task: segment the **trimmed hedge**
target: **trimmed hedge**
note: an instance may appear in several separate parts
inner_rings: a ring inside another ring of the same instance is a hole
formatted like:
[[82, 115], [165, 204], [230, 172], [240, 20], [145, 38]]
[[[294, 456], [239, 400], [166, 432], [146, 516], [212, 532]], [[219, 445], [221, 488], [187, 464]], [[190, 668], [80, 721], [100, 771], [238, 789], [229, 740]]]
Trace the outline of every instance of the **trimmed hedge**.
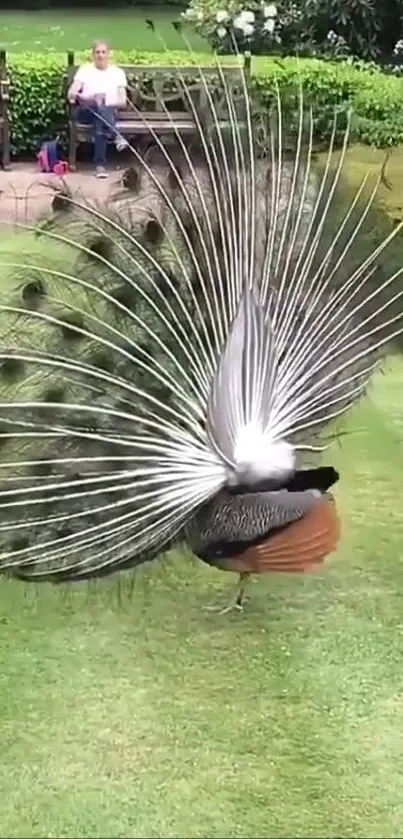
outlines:
[[[343, 112], [353, 107], [353, 136], [357, 141], [380, 147], [391, 147], [403, 141], [403, 79], [384, 74], [374, 66], [356, 65], [346, 62], [333, 63], [316, 59], [308, 59], [256, 57], [252, 65], [252, 86], [264, 111], [271, 106], [276, 89], [282, 92], [286, 100], [291, 101], [302, 82], [305, 101], [313, 106], [315, 122], [316, 139], [325, 139], [331, 134], [335, 106]], [[58, 54], [11, 54], [8, 58], [9, 77], [11, 82], [10, 113], [12, 128], [12, 151], [19, 154], [35, 151], [43, 140], [51, 138], [57, 133], [64, 135], [66, 128], [66, 108], [64, 98], [64, 74], [67, 56]], [[214, 63], [212, 56], [207, 54], [190, 55], [186, 52], [152, 53], [140, 52], [122, 53], [115, 51], [114, 58], [117, 63], [178, 65], [191, 64], [210, 65]], [[76, 61], [88, 60], [88, 54], [77, 53]], [[222, 58], [227, 64], [232, 59]], [[294, 92], [290, 99], [290, 90]]]

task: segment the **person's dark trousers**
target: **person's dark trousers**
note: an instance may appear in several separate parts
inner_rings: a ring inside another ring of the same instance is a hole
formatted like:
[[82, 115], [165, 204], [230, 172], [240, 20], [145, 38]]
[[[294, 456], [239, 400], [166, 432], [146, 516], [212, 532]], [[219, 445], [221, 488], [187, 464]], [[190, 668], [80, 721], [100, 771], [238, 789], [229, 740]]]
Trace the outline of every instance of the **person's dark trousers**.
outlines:
[[91, 125], [93, 129], [93, 140], [94, 144], [93, 163], [97, 166], [106, 166], [107, 158], [107, 142], [115, 136], [114, 129], [116, 117], [114, 106], [95, 105], [90, 108], [81, 106], [76, 107], [75, 118], [77, 122]]

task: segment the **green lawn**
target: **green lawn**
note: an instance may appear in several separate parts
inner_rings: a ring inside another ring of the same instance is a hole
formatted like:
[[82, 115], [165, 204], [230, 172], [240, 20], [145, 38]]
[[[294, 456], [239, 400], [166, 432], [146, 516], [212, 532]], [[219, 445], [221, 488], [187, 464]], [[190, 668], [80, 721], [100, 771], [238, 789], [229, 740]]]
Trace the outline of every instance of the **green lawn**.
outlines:
[[[87, 49], [95, 38], [106, 38], [115, 49], [161, 51], [163, 46], [156, 36], [146, 28], [145, 20], [151, 18], [155, 23], [159, 33], [169, 50], [187, 49], [181, 37], [172, 26], [172, 21], [178, 20], [181, 10], [174, 6], [166, 6], [162, 8], [149, 6], [128, 8], [96, 11], [60, 10], [31, 12], [27, 11], [0, 11], [0, 46], [11, 52], [63, 52], [69, 49], [82, 50]], [[195, 50], [208, 51], [208, 45], [191, 30], [186, 34]]]
[[403, 362], [392, 358], [385, 376], [379, 376], [369, 401], [358, 408], [352, 424], [355, 432], [333, 456], [343, 474], [337, 494], [345, 528], [341, 548], [319, 576], [264, 578], [251, 587], [252, 598], [244, 615], [212, 616], [202, 609], [234, 582], [228, 576], [181, 558], [142, 574], [131, 595], [127, 585], [108, 584], [69, 592], [28, 588], [3, 581], [0, 585], [1, 658], [0, 667], [0, 830], [3, 837], [224, 837], [400, 837], [403, 820], [403, 702], [402, 695], [403, 519], [400, 500], [403, 459]]
[[[0, 581], [0, 836], [5, 837], [316, 837], [400, 837], [403, 823], [403, 691], [403, 516], [401, 498], [403, 463], [403, 359], [393, 357], [349, 422], [352, 432], [333, 453], [332, 460], [342, 470], [337, 495], [344, 526], [340, 549], [320, 574], [304, 578], [272, 576], [256, 580], [244, 615], [211, 616], [203, 607], [225, 596], [234, 579], [183, 556], [140, 573], [132, 591], [127, 581], [61, 591]], [[400, 155], [393, 156], [388, 172], [395, 189], [380, 192], [391, 214], [402, 214]], [[351, 150], [349, 172], [352, 181], [360, 178], [361, 150]]]

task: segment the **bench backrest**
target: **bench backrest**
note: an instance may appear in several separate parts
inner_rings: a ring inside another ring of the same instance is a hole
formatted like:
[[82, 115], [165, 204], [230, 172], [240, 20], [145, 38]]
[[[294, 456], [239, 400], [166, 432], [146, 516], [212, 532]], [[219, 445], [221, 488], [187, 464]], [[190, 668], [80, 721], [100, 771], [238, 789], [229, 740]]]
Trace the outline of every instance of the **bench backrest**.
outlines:
[[[188, 98], [199, 109], [208, 107], [208, 95], [206, 91], [206, 82], [218, 111], [224, 102], [226, 94], [222, 80], [224, 76], [226, 88], [231, 91], [233, 96], [243, 97], [242, 80], [239, 64], [227, 65], [220, 65], [220, 73], [215, 66], [203, 68], [203, 81], [198, 67], [193, 65], [176, 67], [175, 65], [140, 65], [120, 65], [125, 72], [128, 83], [128, 106], [122, 113], [133, 113], [133, 105], [136, 110], [159, 113], [167, 110], [189, 114], [193, 111]], [[69, 51], [66, 77], [67, 87], [72, 83], [78, 67], [74, 62], [74, 53]], [[250, 65], [245, 65], [247, 72]]]

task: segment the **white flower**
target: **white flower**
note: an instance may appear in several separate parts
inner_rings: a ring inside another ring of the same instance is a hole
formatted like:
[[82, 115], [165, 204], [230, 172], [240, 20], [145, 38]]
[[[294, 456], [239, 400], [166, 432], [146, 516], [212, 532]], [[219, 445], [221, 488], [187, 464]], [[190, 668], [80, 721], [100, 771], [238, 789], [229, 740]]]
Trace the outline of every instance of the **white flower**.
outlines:
[[269, 17], [271, 18], [267, 18], [262, 28], [263, 32], [271, 34], [274, 32], [275, 26], [275, 21], [273, 17]]
[[196, 15], [195, 14], [195, 10], [191, 8], [188, 8], [183, 14], [183, 16], [189, 19], [194, 19]]
[[220, 26], [217, 30], [217, 34], [220, 39], [224, 38], [226, 36], [227, 32], [226, 28], [224, 26]]
[[216, 14], [216, 19], [217, 23], [222, 23], [229, 19], [229, 13], [225, 10], [219, 10]]
[[269, 4], [264, 6], [263, 9], [263, 16], [266, 18], [273, 18], [277, 16], [277, 8], [275, 4], [273, 3], [269, 3]]
[[203, 21], [204, 15], [202, 11], [198, 11], [196, 17], [198, 21]]
[[245, 37], [250, 37], [252, 36], [254, 31], [254, 27], [253, 24], [247, 23], [245, 23], [243, 29], [243, 33]]
[[237, 29], [243, 30], [244, 34], [248, 34], [244, 31], [246, 27], [247, 29], [252, 26], [252, 32], [253, 30], [253, 23], [255, 19], [254, 13], [249, 11], [243, 11], [238, 15], [236, 16], [233, 22], [234, 27]]

